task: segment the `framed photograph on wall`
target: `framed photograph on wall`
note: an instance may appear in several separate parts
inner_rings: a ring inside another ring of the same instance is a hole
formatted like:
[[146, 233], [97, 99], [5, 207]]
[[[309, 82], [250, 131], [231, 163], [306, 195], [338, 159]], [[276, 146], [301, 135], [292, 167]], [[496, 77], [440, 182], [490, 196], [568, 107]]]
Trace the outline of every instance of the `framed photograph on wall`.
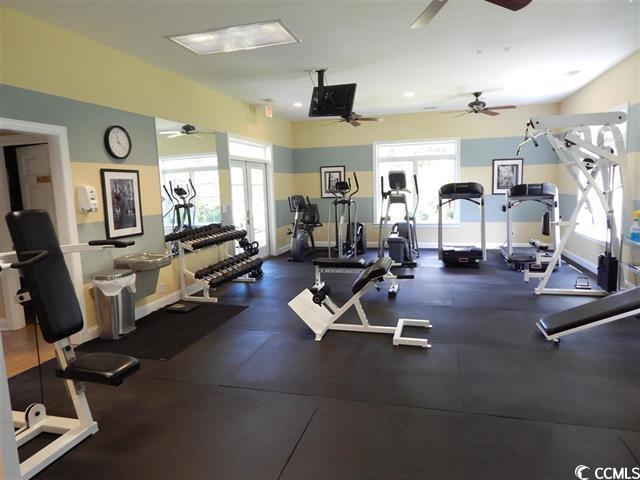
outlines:
[[332, 198], [335, 196], [331, 191], [335, 186], [336, 182], [340, 181], [344, 181], [345, 177], [345, 166], [327, 166], [320, 168], [321, 178], [321, 194], [322, 198]]
[[509, 159], [493, 159], [493, 185], [492, 194], [505, 194], [510, 188], [523, 182], [523, 158], [511, 158]]
[[114, 239], [139, 235], [143, 235], [143, 225], [140, 194], [139, 171], [135, 170], [100, 169], [102, 185], [105, 216], [106, 235], [108, 239]]

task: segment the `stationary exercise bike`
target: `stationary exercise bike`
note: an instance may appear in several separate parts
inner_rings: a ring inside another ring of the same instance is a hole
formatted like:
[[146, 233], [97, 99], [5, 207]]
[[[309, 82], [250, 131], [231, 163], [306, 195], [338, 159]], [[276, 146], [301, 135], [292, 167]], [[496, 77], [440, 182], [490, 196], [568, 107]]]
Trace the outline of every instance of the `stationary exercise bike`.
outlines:
[[[366, 234], [366, 229], [364, 224], [357, 222], [357, 203], [352, 197], [359, 192], [359, 184], [356, 172], [354, 172], [355, 190], [352, 191], [351, 179], [336, 182], [334, 186], [330, 188], [331, 193], [336, 197], [331, 202], [332, 207], [329, 214], [328, 237], [328, 256], [331, 257], [335, 255], [338, 258], [350, 258], [365, 253], [367, 247]], [[335, 241], [335, 245], [332, 245], [331, 234], [332, 221], [334, 225]]]
[[[384, 191], [384, 177], [381, 177], [381, 187], [382, 205], [381, 210], [383, 214], [380, 220], [378, 247], [378, 257], [384, 256], [385, 242], [388, 247], [390, 256], [394, 261], [394, 265], [412, 268], [417, 266], [417, 259], [420, 255], [416, 231], [416, 215], [419, 202], [419, 193], [417, 175], [413, 175], [415, 190], [415, 198], [413, 212], [409, 214], [407, 195], [411, 193], [407, 188], [406, 175], [404, 171], [390, 171], [388, 175], [389, 190]], [[400, 204], [404, 210], [403, 220], [393, 224], [388, 235], [386, 233], [390, 219], [390, 207], [395, 204]]]
[[317, 204], [311, 204], [309, 198], [301, 195], [293, 195], [288, 197], [290, 212], [294, 213], [293, 228], [286, 233], [291, 236], [291, 252], [288, 260], [296, 262], [304, 261], [306, 257], [316, 251], [315, 242], [313, 234], [314, 228], [323, 226], [319, 219], [319, 213]]
[[[186, 189], [179, 185], [174, 186], [169, 180], [169, 187], [163, 186], [164, 191], [168, 196], [168, 200], [171, 202], [173, 215], [172, 227], [174, 233], [193, 228], [193, 222], [195, 218], [195, 206], [192, 201], [196, 196], [197, 192], [190, 178]], [[167, 215], [171, 212], [167, 212]]]

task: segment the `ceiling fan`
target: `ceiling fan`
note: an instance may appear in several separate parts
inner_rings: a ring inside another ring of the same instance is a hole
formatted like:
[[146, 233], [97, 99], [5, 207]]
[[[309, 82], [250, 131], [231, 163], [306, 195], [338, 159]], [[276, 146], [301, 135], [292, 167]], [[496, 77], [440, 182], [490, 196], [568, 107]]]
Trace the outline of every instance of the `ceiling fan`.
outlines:
[[180, 130], [165, 130], [157, 132], [161, 135], [167, 135], [168, 139], [176, 138], [185, 135], [191, 135], [197, 138], [203, 138], [199, 135], [212, 135], [217, 132], [213, 131], [201, 130], [194, 126], [189, 124], [184, 124]]
[[468, 104], [468, 109], [461, 111], [461, 113], [453, 118], [457, 118], [472, 113], [476, 114], [480, 113], [491, 116], [496, 116], [501, 113], [494, 110], [498, 110], [513, 109], [518, 108], [514, 105], [494, 106], [488, 107], [486, 103], [479, 98], [482, 94], [482, 92], [474, 92], [473, 94], [475, 98], [473, 101]]
[[[448, 1], [449, 0], [432, 0], [432, 1], [412, 24], [411, 27], [413, 29], [422, 27], [428, 24]], [[530, 4], [532, 0], [484, 0], [486, 1], [513, 11], [517, 11], [525, 7]]]
[[363, 124], [360, 122], [382, 122], [384, 118], [378, 117], [365, 117], [358, 114], [352, 111], [349, 116], [341, 117], [339, 119], [327, 122], [321, 125], [323, 126], [334, 125], [338, 123], [347, 123], [355, 127], [361, 126]]

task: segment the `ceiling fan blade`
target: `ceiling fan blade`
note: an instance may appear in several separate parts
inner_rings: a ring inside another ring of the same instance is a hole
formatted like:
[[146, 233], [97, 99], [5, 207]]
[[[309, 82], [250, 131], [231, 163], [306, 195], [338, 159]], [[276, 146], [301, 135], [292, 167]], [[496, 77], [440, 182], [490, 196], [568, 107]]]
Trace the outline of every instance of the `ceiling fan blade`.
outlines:
[[192, 135], [196, 138], [201, 139], [202, 139], [204, 138], [197, 133], [193, 133]]
[[[457, 115], [452, 118], [458, 118], [468, 114], [472, 113], [472, 111], [464, 111], [464, 112]], [[451, 113], [450, 111], [449, 113]]]
[[357, 127], [361, 125], [361, 124], [358, 120], [354, 120], [354, 121], [349, 122], [352, 126]]
[[481, 109], [479, 113], [480, 113], [491, 116], [496, 116], [501, 114], [499, 112], [495, 112], [491, 110], [485, 109], [482, 110]]
[[161, 135], [169, 135], [178, 133], [182, 133], [180, 131], [176, 130], [164, 130], [162, 131], [158, 131], [157, 133]]
[[176, 132], [167, 136], [168, 139], [171, 139], [179, 137], [183, 135], [183, 133], [181, 132]]
[[486, 1], [502, 7], [513, 11], [517, 11], [525, 7], [530, 4], [532, 0], [486, 0]]
[[497, 110], [510, 109], [514, 109], [518, 107], [514, 105], [507, 105], [505, 106], [495, 106], [485, 107], [486, 109], [491, 110]]
[[411, 29], [420, 28], [428, 24], [435, 16], [440, 10], [447, 2], [449, 0], [433, 0], [418, 17], [411, 26]]
[[382, 120], [381, 118], [371, 117], [360, 117], [355, 120], [359, 121], [374, 122], [378, 122]]

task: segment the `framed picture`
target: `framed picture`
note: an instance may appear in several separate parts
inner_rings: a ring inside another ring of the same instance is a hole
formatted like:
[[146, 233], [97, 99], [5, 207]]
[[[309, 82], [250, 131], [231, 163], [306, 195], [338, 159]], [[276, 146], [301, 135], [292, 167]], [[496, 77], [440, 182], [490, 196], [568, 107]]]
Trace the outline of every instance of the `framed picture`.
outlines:
[[100, 169], [101, 176], [105, 215], [106, 234], [108, 239], [113, 239], [134, 236], [143, 234], [143, 224], [141, 208], [139, 177], [139, 170]]
[[327, 166], [320, 168], [321, 178], [321, 194], [322, 198], [332, 198], [335, 196], [330, 190], [335, 187], [336, 182], [340, 181], [344, 181], [345, 177], [345, 166]]
[[493, 159], [493, 185], [492, 194], [505, 194], [510, 188], [523, 182], [523, 158], [512, 158], [510, 159]]

